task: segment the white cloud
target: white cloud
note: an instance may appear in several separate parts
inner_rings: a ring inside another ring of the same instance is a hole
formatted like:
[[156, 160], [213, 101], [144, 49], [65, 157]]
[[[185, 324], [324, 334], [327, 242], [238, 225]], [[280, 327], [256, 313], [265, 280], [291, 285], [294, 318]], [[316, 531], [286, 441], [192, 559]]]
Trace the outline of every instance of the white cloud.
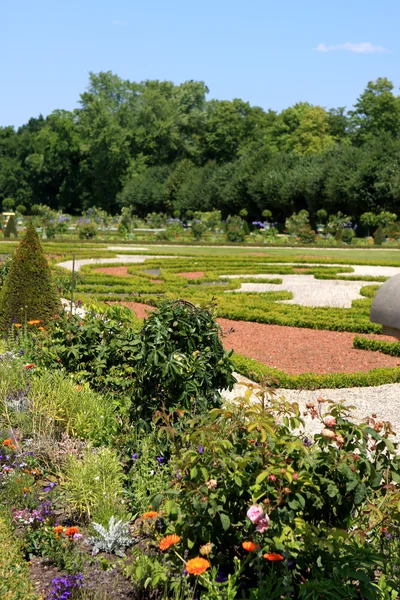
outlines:
[[375, 45], [370, 42], [353, 43], [347, 42], [343, 44], [331, 45], [327, 45], [323, 43], [319, 44], [315, 49], [319, 52], [323, 52], [324, 53], [332, 51], [339, 51], [343, 50], [351, 52], [360, 54], [364, 54], [381, 53], [388, 52], [388, 50], [382, 46]]
[[112, 25], [117, 26], [123, 26], [128, 25], [128, 22], [124, 21], [114, 20], [113, 22], [112, 20]]

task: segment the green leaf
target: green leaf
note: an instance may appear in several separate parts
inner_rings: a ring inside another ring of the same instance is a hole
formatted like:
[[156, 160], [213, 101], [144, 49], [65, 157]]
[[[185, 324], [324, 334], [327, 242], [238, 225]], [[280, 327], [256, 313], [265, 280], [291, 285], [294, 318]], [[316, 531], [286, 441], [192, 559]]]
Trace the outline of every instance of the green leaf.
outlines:
[[231, 524], [230, 521], [229, 516], [224, 513], [220, 513], [220, 518], [223, 529], [226, 531], [229, 529]]

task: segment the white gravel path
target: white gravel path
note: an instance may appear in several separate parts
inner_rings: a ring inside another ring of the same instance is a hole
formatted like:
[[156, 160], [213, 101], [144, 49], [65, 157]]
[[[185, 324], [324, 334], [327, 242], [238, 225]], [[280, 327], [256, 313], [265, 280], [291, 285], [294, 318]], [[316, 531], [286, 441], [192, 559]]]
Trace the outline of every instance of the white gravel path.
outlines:
[[[348, 265], [353, 271], [352, 273], [339, 275], [344, 279], [332, 280], [323, 280], [315, 279], [314, 275], [299, 274], [293, 275], [278, 275], [282, 280], [282, 284], [253, 283], [242, 283], [240, 289], [229, 293], [252, 292], [258, 293], [274, 291], [287, 291], [293, 294], [293, 299], [278, 301], [281, 303], [315, 307], [351, 308], [352, 301], [364, 298], [360, 294], [361, 288], [369, 282], [346, 280], [348, 276], [379, 276], [390, 277], [400, 273], [400, 268], [393, 267], [362, 265]], [[224, 275], [220, 278], [237, 279], [247, 277], [257, 279], [272, 277], [271, 274], [243, 274], [239, 275]], [[322, 266], [317, 263], [261, 263], [265, 265], [295, 265], [301, 267]], [[329, 267], [342, 267], [347, 265], [328, 264]], [[375, 281], [370, 283], [380, 285]]]
[[293, 293], [293, 299], [279, 301], [280, 303], [291, 304], [314, 307], [325, 307], [350, 308], [353, 300], [364, 298], [360, 294], [360, 289], [366, 285], [364, 282], [337, 280], [316, 280], [313, 275], [279, 275], [282, 280], [282, 284], [250, 283], [242, 283], [240, 289], [231, 291], [228, 293], [252, 292], [287, 291]]
[[[388, 384], [374, 387], [363, 387], [353, 388], [308, 390], [276, 389], [276, 397], [283, 397], [290, 402], [298, 402], [301, 413], [306, 410], [306, 404], [310, 402], [316, 402], [318, 397], [328, 400], [339, 401], [346, 401], [347, 406], [355, 406], [350, 413], [355, 422], [360, 422], [375, 413], [377, 420], [388, 421], [392, 424], [392, 428], [396, 433], [397, 440], [400, 441], [400, 384]], [[258, 385], [241, 375], [235, 374], [238, 382], [231, 392], [225, 390], [221, 393], [225, 400], [230, 401], [243, 396], [249, 388], [248, 385]], [[317, 419], [313, 420], [309, 417], [305, 417], [305, 426], [304, 433], [309, 436], [321, 431], [321, 424]], [[322, 405], [323, 414], [329, 411], [329, 403]], [[255, 402], [257, 398], [253, 394], [252, 398]]]
[[[168, 256], [138, 255], [117, 255], [112, 258], [103, 258], [81, 259], [77, 259], [75, 262], [75, 270], [79, 271], [81, 267], [87, 265], [104, 264], [127, 263], [131, 263], [135, 264], [144, 263], [146, 259], [159, 258], [176, 258], [173, 256]], [[61, 267], [72, 271], [73, 264], [73, 260], [69, 260], [57, 264], [58, 267]]]

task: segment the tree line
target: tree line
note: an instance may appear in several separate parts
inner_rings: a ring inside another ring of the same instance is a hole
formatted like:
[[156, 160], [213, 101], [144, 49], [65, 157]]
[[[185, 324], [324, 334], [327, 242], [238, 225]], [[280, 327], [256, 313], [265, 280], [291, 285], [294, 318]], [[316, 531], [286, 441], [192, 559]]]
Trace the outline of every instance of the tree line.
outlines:
[[278, 113], [253, 106], [242, 100], [207, 100], [208, 89], [203, 82], [189, 81], [179, 85], [166, 81], [146, 81], [137, 83], [122, 79], [110, 72], [91, 73], [87, 90], [80, 97], [80, 107], [73, 111], [57, 110], [46, 117], [35, 117], [17, 129], [11, 126], [0, 128], [0, 200], [4, 209], [18, 208], [19, 212], [29, 214], [33, 205], [42, 204], [74, 215], [95, 206], [110, 213], [119, 212], [124, 205], [140, 216], [153, 212], [184, 214], [188, 211], [219, 209], [224, 217], [246, 210], [250, 218], [257, 218], [266, 210], [270, 210], [275, 220], [283, 221], [292, 214], [305, 209], [313, 216], [322, 208], [331, 214], [340, 211], [357, 219], [363, 212], [400, 211], [400, 97], [395, 94], [393, 84], [384, 77], [369, 83], [350, 111], [344, 108], [326, 109], [303, 101]]

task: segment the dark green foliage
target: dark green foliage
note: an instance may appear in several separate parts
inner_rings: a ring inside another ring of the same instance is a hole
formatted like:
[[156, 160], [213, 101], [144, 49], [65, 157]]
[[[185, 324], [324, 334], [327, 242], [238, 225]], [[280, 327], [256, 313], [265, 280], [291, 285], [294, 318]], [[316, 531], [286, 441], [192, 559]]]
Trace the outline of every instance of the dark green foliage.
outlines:
[[[226, 227], [226, 233], [227, 241], [232, 242], [244, 242], [246, 235], [246, 231], [244, 225], [245, 223], [240, 216], [234, 215], [236, 216], [229, 216], [227, 220]], [[248, 225], [247, 228], [248, 231]]]
[[123, 393], [129, 393], [133, 386], [135, 358], [138, 345], [138, 322], [133, 312], [128, 309], [117, 306], [113, 306], [101, 311], [99, 307], [88, 310], [84, 319], [64, 313], [56, 320], [46, 341], [38, 351], [34, 361], [49, 368], [63, 368], [69, 373], [76, 373], [78, 380], [89, 382], [94, 389], [104, 392]]
[[56, 287], [52, 279], [51, 271], [43, 252], [40, 242], [34, 227], [30, 223], [24, 236], [13, 257], [12, 263], [0, 293], [0, 328], [4, 331], [8, 330], [14, 319], [21, 323], [31, 320], [40, 320], [41, 324], [45, 325], [58, 313], [62, 310]]
[[221, 401], [219, 390], [226, 388], [231, 389], [235, 381], [232, 374], [233, 366], [229, 355], [225, 351], [219, 336], [220, 330], [210, 310], [196, 307], [186, 301], [170, 301], [162, 304], [159, 309], [149, 316], [140, 334], [140, 346], [136, 368], [136, 385], [132, 398], [132, 417], [147, 419], [158, 409], [179, 407], [192, 411], [200, 411], [220, 405]]
[[375, 232], [374, 235], [374, 244], [377, 245], [382, 245], [385, 241], [386, 239], [384, 230], [382, 226], [380, 224], [378, 228]]
[[16, 225], [15, 216], [11, 215], [8, 220], [7, 224], [4, 231], [4, 237], [6, 238], [10, 238], [12, 234], [14, 237], [18, 237], [18, 234]]

